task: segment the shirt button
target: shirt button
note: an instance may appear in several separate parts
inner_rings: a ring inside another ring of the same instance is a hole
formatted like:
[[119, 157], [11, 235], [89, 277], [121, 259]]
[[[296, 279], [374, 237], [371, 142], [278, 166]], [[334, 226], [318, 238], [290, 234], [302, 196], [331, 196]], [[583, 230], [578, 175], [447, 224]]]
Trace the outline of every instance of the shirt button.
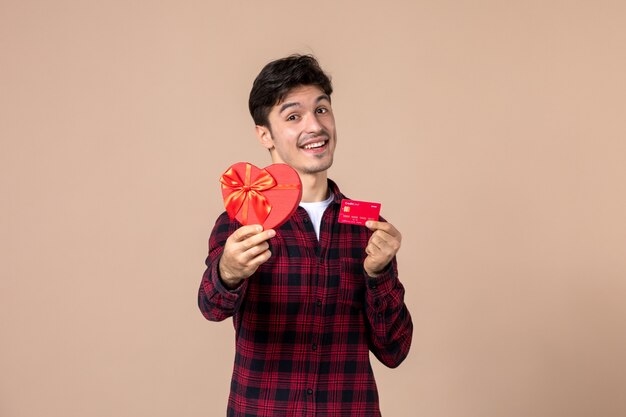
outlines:
[[304, 218], [303, 221], [305, 224], [309, 222], [309, 219], [308, 218]]
[[315, 351], [317, 350], [317, 344], [312, 344], [312, 350]]
[[316, 306], [318, 307], [321, 307], [322, 306], [322, 302], [323, 301], [319, 300], [316, 302]]
[[308, 395], [312, 395], [313, 394], [313, 390], [309, 388], [308, 390], [307, 388], [307, 393]]

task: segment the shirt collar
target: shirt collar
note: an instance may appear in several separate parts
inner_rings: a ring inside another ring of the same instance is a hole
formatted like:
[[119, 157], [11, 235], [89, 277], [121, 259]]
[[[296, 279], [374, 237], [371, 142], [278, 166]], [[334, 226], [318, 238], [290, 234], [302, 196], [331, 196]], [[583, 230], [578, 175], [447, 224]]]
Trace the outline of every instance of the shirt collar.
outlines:
[[346, 198], [341, 192], [339, 188], [335, 182], [330, 179], [328, 179], [328, 186], [330, 190], [334, 195], [334, 199], [333, 202], [337, 204], [340, 204], [343, 199]]

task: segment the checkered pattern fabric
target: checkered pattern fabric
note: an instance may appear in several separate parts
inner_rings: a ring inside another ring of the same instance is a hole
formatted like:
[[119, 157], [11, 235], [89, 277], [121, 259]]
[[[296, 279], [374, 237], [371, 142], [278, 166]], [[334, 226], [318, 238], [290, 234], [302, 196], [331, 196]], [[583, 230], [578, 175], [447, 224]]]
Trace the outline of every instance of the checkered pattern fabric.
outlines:
[[408, 354], [412, 337], [412, 321], [404, 301], [404, 289], [398, 278], [395, 258], [383, 274], [375, 278], [368, 277], [364, 271], [365, 248], [371, 233], [366, 227], [337, 223], [340, 203], [344, 197], [334, 182], [328, 181], [335, 198], [324, 213], [319, 242], [306, 212], [300, 207], [284, 225], [276, 229], [277, 235], [269, 241], [272, 257], [238, 288], [229, 292], [219, 279], [218, 264], [226, 239], [241, 225], [224, 214], [219, 217], [209, 239], [209, 253], [199, 291], [199, 308], [207, 320], [220, 321], [233, 316], [236, 349], [227, 416], [232, 417], [326, 416], [331, 417], [357, 416], [361, 417], [380, 416], [377, 388], [370, 362], [369, 350], [388, 367], [397, 367]]

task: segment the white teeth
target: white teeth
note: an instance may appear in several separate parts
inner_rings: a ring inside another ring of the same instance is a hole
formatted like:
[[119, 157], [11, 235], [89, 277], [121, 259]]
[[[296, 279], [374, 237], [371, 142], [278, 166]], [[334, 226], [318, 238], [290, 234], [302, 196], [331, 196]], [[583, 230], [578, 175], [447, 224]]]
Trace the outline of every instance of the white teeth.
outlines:
[[318, 148], [324, 145], [325, 143], [325, 141], [321, 141], [321, 142], [312, 143], [304, 146], [305, 149], [311, 149]]

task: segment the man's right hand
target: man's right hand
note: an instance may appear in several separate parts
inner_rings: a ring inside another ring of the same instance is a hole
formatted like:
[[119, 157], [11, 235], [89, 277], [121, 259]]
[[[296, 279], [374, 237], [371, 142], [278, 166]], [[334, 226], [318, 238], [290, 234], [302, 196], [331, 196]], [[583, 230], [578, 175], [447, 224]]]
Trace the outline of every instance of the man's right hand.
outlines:
[[271, 229], [263, 231], [262, 226], [258, 225], [247, 225], [238, 229], [226, 240], [224, 248], [219, 264], [219, 270], [221, 278], [226, 287], [231, 289], [235, 288], [245, 279], [251, 276], [258, 268], [262, 264], [268, 260], [271, 256], [267, 240], [275, 236], [275, 231]]

